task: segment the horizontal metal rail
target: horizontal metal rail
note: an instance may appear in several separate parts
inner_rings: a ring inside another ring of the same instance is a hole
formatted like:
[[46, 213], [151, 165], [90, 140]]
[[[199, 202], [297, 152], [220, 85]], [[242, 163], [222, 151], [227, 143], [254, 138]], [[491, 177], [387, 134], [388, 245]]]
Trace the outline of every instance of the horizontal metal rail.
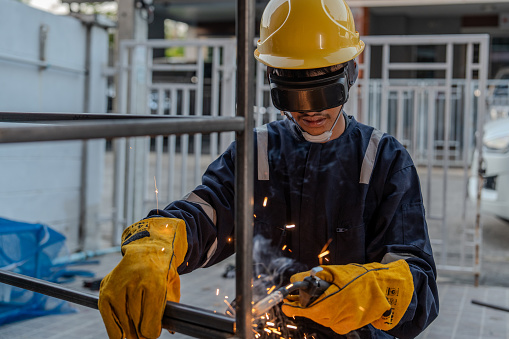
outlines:
[[[236, 131], [241, 132], [244, 127], [244, 117], [203, 117], [195, 118], [189, 117], [176, 119], [167, 117], [156, 119], [152, 118], [116, 119], [101, 119], [101, 121], [75, 121], [69, 122], [59, 121], [38, 125], [0, 127], [0, 143], [19, 143], [24, 142], [93, 139], [109, 139], [123, 137], [129, 137], [167, 135], [174, 135]], [[0, 115], [0, 122], [3, 121]]]
[[74, 121], [79, 120], [115, 120], [120, 119], [122, 120], [129, 119], [182, 119], [184, 116], [154, 115], [117, 114], [115, 113], [71, 113], [49, 112], [0, 112], [0, 122], [26, 122], [30, 123], [48, 121], [66, 121], [70, 120]]
[[[162, 321], [162, 327], [166, 329], [199, 338], [211, 339], [218, 338], [228, 338], [233, 336], [235, 332], [235, 322], [232, 318], [206, 310], [190, 306], [172, 302], [167, 302]], [[73, 290], [54, 283], [16, 273], [4, 270], [0, 270], [0, 283], [3, 283], [46, 295], [94, 309], [98, 309], [98, 298], [97, 296]]]

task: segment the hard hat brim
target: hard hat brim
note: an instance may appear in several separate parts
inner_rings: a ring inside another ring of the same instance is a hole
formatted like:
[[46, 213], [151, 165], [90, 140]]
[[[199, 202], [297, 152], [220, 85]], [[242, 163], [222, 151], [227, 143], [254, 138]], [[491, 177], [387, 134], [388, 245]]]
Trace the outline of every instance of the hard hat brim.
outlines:
[[273, 55], [260, 53], [259, 49], [254, 50], [254, 55], [257, 60], [266, 65], [274, 68], [287, 69], [311, 69], [331, 66], [333, 65], [345, 63], [356, 58], [358, 56], [363, 52], [365, 45], [363, 41], [360, 39], [358, 45], [340, 49], [338, 51], [324, 55], [310, 58], [309, 55], [304, 58], [284, 56], [280, 55]]

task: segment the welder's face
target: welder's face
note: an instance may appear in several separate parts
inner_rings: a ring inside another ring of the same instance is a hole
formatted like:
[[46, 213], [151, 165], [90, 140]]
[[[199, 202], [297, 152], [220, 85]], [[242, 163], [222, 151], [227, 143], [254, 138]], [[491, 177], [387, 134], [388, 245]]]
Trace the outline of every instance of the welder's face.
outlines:
[[273, 105], [282, 112], [289, 112], [295, 121], [301, 128], [305, 132], [311, 135], [317, 136], [325, 132], [331, 131], [343, 105], [348, 100], [348, 84], [347, 75], [344, 67], [334, 71], [335, 72], [313, 76], [299, 77], [290, 77], [283, 75], [279, 75], [274, 72], [269, 72], [269, 83]]
[[341, 111], [342, 106], [338, 106], [320, 111], [321, 112], [290, 112], [292, 116], [302, 129], [306, 132], [312, 135], [319, 135], [323, 133], [331, 130], [338, 115]]

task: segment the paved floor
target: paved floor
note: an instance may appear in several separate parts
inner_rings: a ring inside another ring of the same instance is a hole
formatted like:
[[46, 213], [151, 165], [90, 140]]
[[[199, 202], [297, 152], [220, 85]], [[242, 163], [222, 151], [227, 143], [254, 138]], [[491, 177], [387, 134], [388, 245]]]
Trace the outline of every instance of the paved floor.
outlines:
[[[440, 339], [509, 338], [509, 313], [473, 304], [471, 300], [475, 300], [509, 308], [509, 288], [483, 285], [475, 288], [472, 283], [460, 282], [442, 277], [439, 281], [440, 300], [441, 304], [440, 314], [436, 321], [422, 334], [417, 338], [424, 339]], [[108, 338], [98, 311], [77, 306], [78, 313], [53, 316], [46, 316], [11, 324], [0, 326], [0, 338], [31, 339], [35, 338], [48, 339], [93, 339]], [[222, 277], [227, 265], [234, 262], [232, 257], [214, 267], [203, 269], [181, 277], [182, 281], [182, 303], [212, 310], [223, 313], [226, 308], [225, 300], [232, 300], [235, 294], [235, 279], [226, 279]], [[95, 271], [97, 277], [102, 277], [113, 268], [121, 257], [117, 254], [110, 254], [98, 258], [101, 264], [84, 266], [81, 268]], [[67, 287], [93, 294], [97, 293], [81, 287], [84, 279], [80, 278]], [[191, 338], [178, 333], [173, 335], [167, 332], [163, 331], [161, 338], [171, 339]]]

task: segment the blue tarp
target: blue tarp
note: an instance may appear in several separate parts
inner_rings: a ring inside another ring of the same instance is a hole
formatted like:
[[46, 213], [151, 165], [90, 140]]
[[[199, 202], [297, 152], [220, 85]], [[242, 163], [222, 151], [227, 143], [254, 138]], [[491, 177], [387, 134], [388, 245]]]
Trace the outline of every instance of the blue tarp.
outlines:
[[[64, 235], [43, 224], [34, 224], [21, 222], [0, 218], [0, 268], [25, 275], [53, 282], [62, 282], [66, 275], [66, 264], [55, 264], [55, 259], [64, 255], [68, 255]], [[75, 310], [68, 302], [8, 285], [0, 283], [0, 325], [12, 322], [49, 314], [58, 314], [75, 312]]]

